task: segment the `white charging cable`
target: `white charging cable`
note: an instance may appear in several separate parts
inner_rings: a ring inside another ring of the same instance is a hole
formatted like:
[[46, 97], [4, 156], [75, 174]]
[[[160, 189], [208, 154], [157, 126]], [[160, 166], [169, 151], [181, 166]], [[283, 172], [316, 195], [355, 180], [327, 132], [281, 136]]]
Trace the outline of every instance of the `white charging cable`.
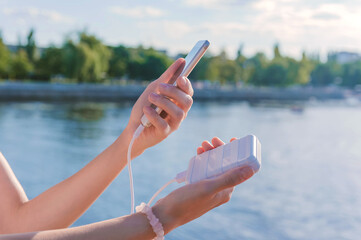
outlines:
[[127, 163], [129, 175], [130, 188], [131, 200], [131, 214], [135, 213], [134, 212], [134, 206], [135, 202], [134, 195], [134, 191], [133, 178], [131, 164], [131, 155], [132, 147], [134, 142], [139, 136], [144, 129], [144, 125], [140, 124], [134, 133], [129, 145], [127, 155]]
[[159, 189], [152, 197], [148, 203], [149, 207], [153, 201], [157, 196], [157, 195], [161, 192], [169, 185], [175, 182], [180, 183], [184, 182], [186, 177], [186, 171], [183, 172], [179, 173], [178, 173], [175, 178], [171, 180]]
[[[129, 145], [127, 153], [127, 163], [129, 175], [130, 190], [131, 198], [131, 214], [134, 214], [135, 204], [134, 190], [133, 177], [131, 165], [131, 153], [134, 142], [139, 136], [141, 134], [145, 127], [141, 124], [140, 124], [134, 133]], [[186, 173], [186, 171], [179, 173], [175, 178], [171, 180], [157, 191], [152, 197], [148, 203], [149, 207], [153, 201], [160, 192], [164, 190], [167, 186], [174, 182], [176, 182], [180, 183], [185, 181]]]

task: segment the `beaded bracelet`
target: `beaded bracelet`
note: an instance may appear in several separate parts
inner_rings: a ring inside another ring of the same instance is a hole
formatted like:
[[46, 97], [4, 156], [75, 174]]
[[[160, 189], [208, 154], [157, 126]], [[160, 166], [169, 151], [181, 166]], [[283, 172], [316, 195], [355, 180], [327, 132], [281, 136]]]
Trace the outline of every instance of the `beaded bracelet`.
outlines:
[[163, 227], [159, 220], [153, 213], [151, 207], [143, 202], [143, 203], [136, 207], [136, 212], [140, 212], [145, 214], [147, 217], [154, 232], [155, 232], [156, 236], [153, 240], [164, 240], [164, 232]]

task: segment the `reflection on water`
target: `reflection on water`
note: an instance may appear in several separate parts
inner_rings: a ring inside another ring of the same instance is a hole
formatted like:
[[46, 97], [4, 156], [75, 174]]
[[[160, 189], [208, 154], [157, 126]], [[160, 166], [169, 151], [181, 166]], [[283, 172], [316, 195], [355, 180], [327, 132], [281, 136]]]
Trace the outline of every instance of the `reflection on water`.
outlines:
[[[311, 103], [292, 103], [282, 104], [271, 102], [262, 102], [249, 104], [244, 102], [222, 103], [196, 102], [180, 129], [160, 144], [148, 150], [133, 163], [137, 203], [148, 200], [157, 189], [179, 172], [186, 169], [189, 159], [195, 154], [196, 148], [203, 140], [218, 136], [226, 140], [236, 136], [240, 137], [249, 134], [255, 134], [261, 140], [263, 164], [260, 172], [250, 180], [238, 187], [229, 203], [207, 214], [203, 217], [170, 233], [169, 239], [358, 239], [361, 233], [361, 137], [361, 104], [346, 105], [340, 102]], [[114, 141], [127, 124], [131, 109], [132, 102], [112, 103], [35, 103], [0, 103], [0, 149], [10, 163], [30, 198], [33, 197], [77, 171]], [[114, 182], [93, 205], [74, 225], [80, 225], [128, 214], [130, 202], [127, 171], [123, 171]], [[165, 191], [168, 192], [177, 187], [175, 184]]]
[[71, 105], [67, 110], [67, 117], [72, 120], [85, 121], [94, 121], [99, 120], [104, 117], [104, 109], [102, 105], [101, 104], [89, 103], [79, 103], [77, 104]]

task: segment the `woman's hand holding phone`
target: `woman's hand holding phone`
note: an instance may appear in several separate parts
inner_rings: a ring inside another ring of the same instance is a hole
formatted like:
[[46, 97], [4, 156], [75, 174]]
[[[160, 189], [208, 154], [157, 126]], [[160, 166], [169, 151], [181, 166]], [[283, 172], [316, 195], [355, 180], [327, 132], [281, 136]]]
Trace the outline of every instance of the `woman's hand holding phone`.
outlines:
[[[143, 114], [148, 118], [152, 125], [152, 126], [145, 128], [138, 138], [135, 141], [132, 152], [132, 158], [133, 158], [139, 155], [146, 149], [160, 142], [179, 127], [192, 105], [193, 101], [192, 97], [194, 92], [190, 81], [184, 77], [179, 77], [177, 80], [177, 87], [167, 83], [180, 68], [184, 69], [185, 61], [182, 57], [176, 61], [156, 80], [149, 84], [145, 91], [141, 95], [138, 99], [133, 108], [131, 114], [127, 127], [124, 131], [127, 135], [130, 141], [135, 131], [140, 124], [140, 120]], [[162, 109], [166, 114], [159, 115], [154, 108], [150, 107], [151, 103]]]
[[[142, 153], [145, 149], [158, 143], [164, 139], [172, 132], [177, 129], [189, 110], [193, 102], [193, 89], [190, 82], [187, 77], [205, 53], [210, 44], [208, 40], [200, 40], [194, 46], [185, 59], [179, 59], [168, 68], [168, 69], [161, 77], [150, 84], [140, 97], [134, 106], [131, 115], [130, 120], [126, 129], [129, 141], [140, 124], [141, 123], [145, 128], [140, 135], [135, 141], [134, 147], [131, 154], [132, 159]], [[150, 108], [150, 102], [152, 106]]]

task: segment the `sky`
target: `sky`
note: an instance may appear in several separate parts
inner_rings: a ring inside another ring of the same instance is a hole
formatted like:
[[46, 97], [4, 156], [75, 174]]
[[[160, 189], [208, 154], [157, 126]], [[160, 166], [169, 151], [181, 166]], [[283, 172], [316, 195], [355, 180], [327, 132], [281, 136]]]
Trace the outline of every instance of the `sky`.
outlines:
[[115, 46], [121, 44], [128, 46], [137, 46], [141, 44], [146, 47], [152, 46], [158, 49], [165, 49], [172, 55], [180, 52], [187, 53], [198, 40], [206, 39], [211, 42], [210, 52], [217, 55], [221, 50], [225, 50], [230, 57], [234, 57], [239, 47], [243, 44], [243, 52], [246, 56], [250, 56], [260, 51], [264, 52], [271, 58], [273, 44], [280, 43], [281, 53], [300, 59], [302, 50], [312, 54], [319, 53], [324, 56], [330, 51], [349, 51], [361, 53], [361, 0], [201, 0], [166, 0], [157, 1], [135, 0], [129, 1], [119, 0], [115, 1], [111, 0], [94, 1], [88, 0], [64, 0], [60, 1], [38, 0], [0, 0], [0, 29], [5, 42], [9, 44], [17, 44], [19, 39], [24, 39], [30, 28], [34, 28], [36, 32], [36, 41], [39, 46], [45, 47], [51, 44], [61, 45], [66, 36], [71, 36], [84, 29], [102, 39], [106, 44]]

